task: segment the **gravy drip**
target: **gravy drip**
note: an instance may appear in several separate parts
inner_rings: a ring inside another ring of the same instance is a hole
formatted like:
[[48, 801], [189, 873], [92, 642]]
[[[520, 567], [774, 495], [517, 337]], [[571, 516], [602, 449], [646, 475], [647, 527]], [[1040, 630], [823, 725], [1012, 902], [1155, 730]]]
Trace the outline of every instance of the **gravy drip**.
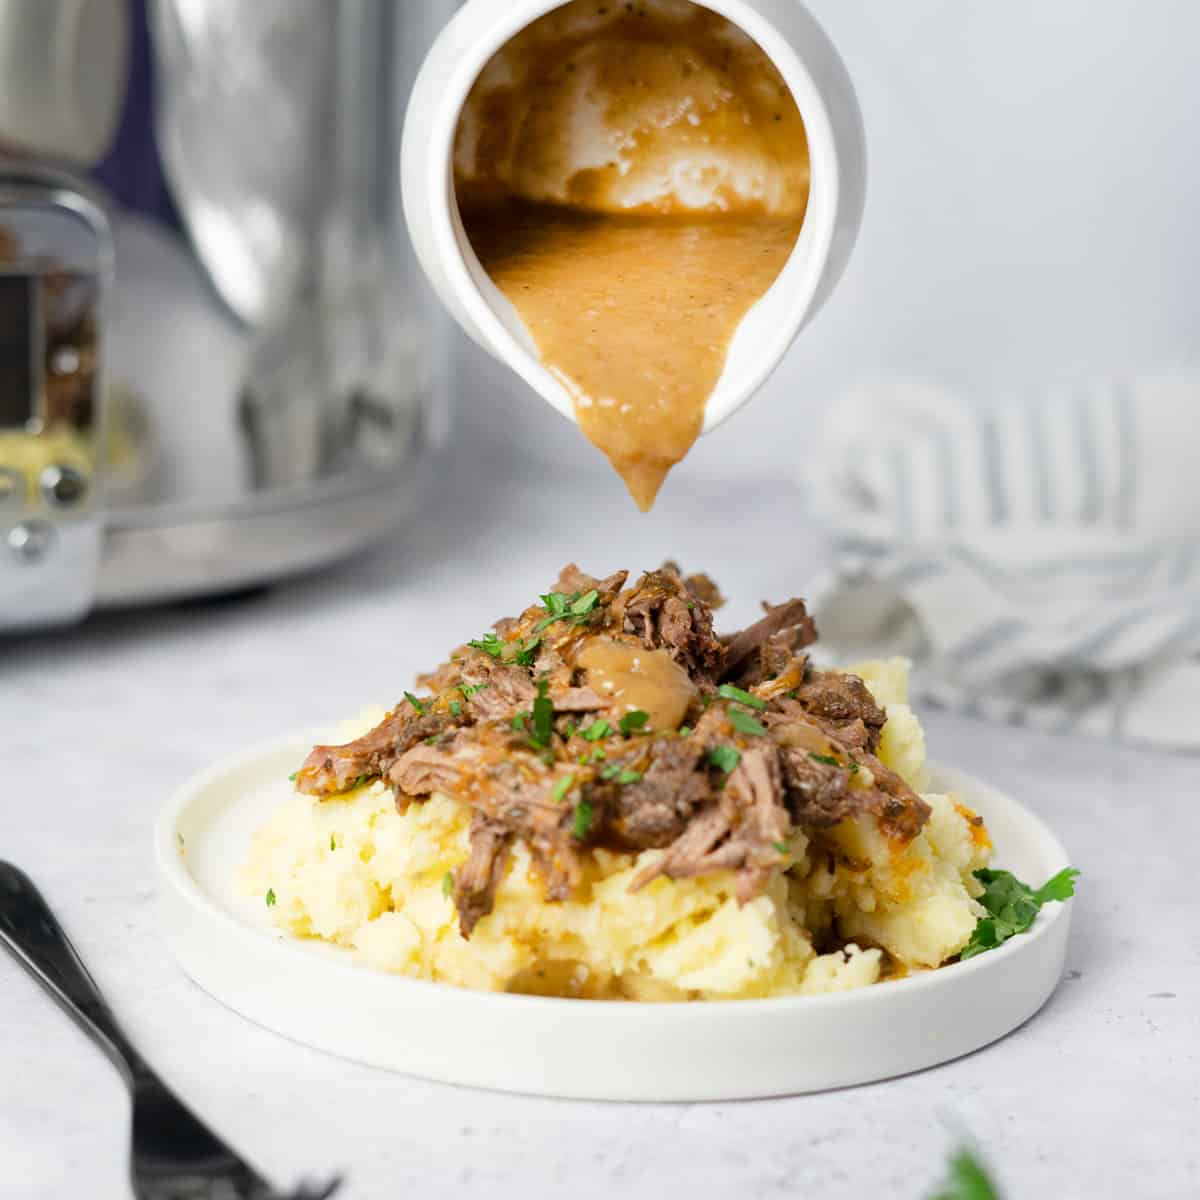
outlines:
[[588, 685], [601, 696], [609, 697], [626, 711], [641, 710], [649, 715], [648, 727], [657, 732], [676, 730], [697, 693], [687, 671], [676, 663], [665, 650], [648, 650], [642, 646], [598, 638], [587, 643], [577, 655], [577, 665], [585, 670]]
[[576, 0], [523, 30], [483, 72], [465, 108], [456, 145], [456, 184], [464, 226], [483, 268], [521, 316], [543, 361], [573, 396], [580, 428], [608, 458], [643, 511], [650, 509], [669, 469], [686, 455], [702, 428], [706, 404], [724, 369], [728, 347], [747, 312], [775, 281], [795, 246], [807, 207], [809, 175], [807, 144], [800, 114], [780, 74], [755, 43], [718, 15], [682, 0], [651, 0], [625, 5]]

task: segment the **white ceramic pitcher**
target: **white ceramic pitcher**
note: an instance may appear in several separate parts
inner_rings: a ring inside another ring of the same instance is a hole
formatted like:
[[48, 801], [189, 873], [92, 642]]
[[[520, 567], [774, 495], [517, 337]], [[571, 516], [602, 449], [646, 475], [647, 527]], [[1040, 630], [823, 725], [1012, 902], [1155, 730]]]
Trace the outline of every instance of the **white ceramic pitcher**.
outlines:
[[[863, 212], [867, 171], [862, 118], [852, 84], [837, 51], [809, 12], [796, 0], [705, 0], [704, 5], [745, 31], [773, 61], [792, 92], [806, 127], [811, 164], [811, 190], [802, 233], [780, 277], [744, 318], [730, 346], [724, 371], [707, 404], [703, 432], [708, 432], [748, 400], [773, 371], [801, 329], [821, 307], [840, 279], [855, 243]], [[460, 221], [455, 195], [453, 155], [458, 121], [470, 90], [486, 64], [515, 34], [568, 0], [469, 0], [449, 23], [427, 56], [411, 96], [404, 133], [401, 166], [404, 208], [417, 255], [436, 292], [467, 334], [497, 359], [511, 367], [539, 395], [570, 420], [575, 420], [573, 400], [567, 390], [541, 363], [526, 327], [480, 266]]]

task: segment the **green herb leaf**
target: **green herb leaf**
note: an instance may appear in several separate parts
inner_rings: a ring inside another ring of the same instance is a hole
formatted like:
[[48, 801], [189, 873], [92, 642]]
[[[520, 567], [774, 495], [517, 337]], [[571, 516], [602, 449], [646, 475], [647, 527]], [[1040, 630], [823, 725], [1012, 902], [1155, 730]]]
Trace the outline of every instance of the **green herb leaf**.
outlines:
[[415, 710], [419, 714], [423, 715], [426, 711], [422, 702], [414, 695], [410, 692], [405, 691], [404, 695], [405, 699]]
[[930, 1200], [1000, 1200], [1000, 1193], [985, 1169], [969, 1150], [960, 1150], [950, 1159], [948, 1180]]
[[590, 742], [594, 742], [610, 735], [613, 731], [609, 723], [603, 717], [595, 720], [592, 724], [585, 729], [581, 731], [581, 736], [586, 740]]
[[1079, 869], [1065, 868], [1035, 891], [1034, 898], [1039, 904], [1055, 901], [1062, 902], [1074, 896], [1075, 892], [1074, 881], [1080, 874]]
[[1001, 945], [1015, 935], [1025, 932], [1032, 926], [1045, 903], [1065, 900], [1074, 895], [1074, 881], [1080, 872], [1067, 867], [1035, 891], [1007, 871], [987, 869], [976, 870], [975, 877], [985, 886], [979, 901], [989, 915], [979, 920], [970, 940], [960, 954], [960, 960], [966, 960]]
[[774, 848], [781, 854], [788, 854], [790, 851], [790, 847], [787, 841], [781, 841], [773, 843]]
[[470, 699], [483, 690], [486, 690], [489, 686], [488, 682], [479, 684], [465, 685], [459, 685], [458, 689], [463, 695], [465, 699]]
[[330, 840], [330, 850], [334, 852], [337, 848], [336, 838], [336, 834], [331, 833]]
[[529, 714], [523, 710], [514, 714], [510, 722], [512, 729], [519, 732], [523, 732], [525, 728], [525, 723]]
[[370, 777], [364, 774], [357, 777], [355, 779], [350, 786], [350, 790], [355, 790], [365, 785], [370, 781]]
[[593, 813], [593, 806], [586, 800], [581, 800], [575, 808], [573, 833], [576, 839], [583, 840], [587, 835], [592, 825]]
[[568, 740], [576, 733], [576, 725], [574, 721], [569, 718], [563, 722], [562, 731], [562, 736]]
[[625, 768], [618, 764], [611, 764], [602, 770], [601, 778], [607, 781], [615, 781], [621, 785], [630, 785], [641, 781], [643, 774], [635, 770]]
[[537, 635], [526, 640], [514, 657], [517, 664], [525, 667], [531, 667], [536, 659], [536, 653], [541, 644], [542, 638]]
[[595, 608], [599, 600], [599, 592], [595, 588], [573, 599], [570, 605], [570, 614], [574, 617], [581, 617], [590, 614]]
[[298, 772], [293, 772], [288, 776], [289, 782], [295, 782], [298, 776]]
[[575, 783], [575, 777], [573, 773], [560, 778], [555, 785], [552, 794], [553, 801], [557, 803], [561, 803]]
[[741, 709], [730, 709], [727, 714], [729, 721], [736, 731], [751, 736], [765, 736], [767, 732], [766, 728], [757, 720]]
[[621, 732], [627, 735], [631, 734], [643, 728], [649, 722], [649, 714], [641, 710], [635, 709], [628, 712], [620, 719], [619, 726]]
[[602, 747], [593, 747], [591, 752], [580, 757], [579, 761], [581, 765], [588, 765], [603, 761], [607, 758], [606, 754]]
[[531, 738], [538, 747], [544, 748], [549, 746], [553, 730], [553, 718], [554, 714], [553, 703], [548, 696], [548, 686], [544, 680], [537, 683], [537, 696], [533, 703], [533, 729]]
[[481, 639], [471, 641], [466, 643], [471, 647], [482, 651], [492, 657], [499, 659], [506, 643], [493, 632], [486, 635]]
[[550, 593], [540, 597], [549, 615], [541, 620], [535, 627], [535, 633], [540, 633], [556, 622], [562, 620], [568, 620], [581, 624], [595, 608], [599, 600], [599, 592], [593, 589], [585, 593], [568, 596], [562, 593]]
[[849, 770], [851, 775], [859, 774], [860, 769], [859, 762], [853, 761], [849, 765]]
[[273, 907], [276, 903], [276, 895], [273, 889], [269, 888], [266, 893], [265, 898], [265, 903], [267, 907]]
[[444, 875], [441, 882], [441, 890], [444, 897], [450, 897], [453, 890], [453, 877], [451, 872], [447, 871]]
[[461, 703], [457, 700], [451, 700], [449, 704], [449, 710], [453, 716], [458, 717], [461, 713]]
[[810, 752], [809, 757], [813, 760], [828, 766], [837, 767], [841, 766], [840, 760], [833, 756]]
[[762, 699], [731, 684], [723, 684], [718, 689], [718, 694], [725, 699], [732, 700], [760, 711], [767, 709], [767, 703]]
[[710, 748], [707, 757], [711, 763], [727, 774], [731, 773], [737, 766], [740, 761], [741, 753], [737, 748], [731, 745], [724, 744]]
[[690, 735], [692, 731], [691, 726], [683, 725], [678, 731], [679, 737], [686, 737]]

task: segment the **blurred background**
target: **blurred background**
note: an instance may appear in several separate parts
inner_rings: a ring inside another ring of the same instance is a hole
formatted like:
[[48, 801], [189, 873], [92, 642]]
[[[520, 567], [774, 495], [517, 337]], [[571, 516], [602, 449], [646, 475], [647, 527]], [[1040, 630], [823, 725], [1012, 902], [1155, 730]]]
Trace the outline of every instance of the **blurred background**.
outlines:
[[[1002, 716], [1045, 712], [1086, 728], [1089, 705], [1104, 712], [1092, 732], [1115, 729], [1148, 667], [1189, 654], [1196, 636], [1195, 546], [1200, 493], [1185, 485], [1198, 440], [1193, 428], [1196, 240], [1191, 236], [1200, 167], [1191, 126], [1196, 87], [1190, 52], [1200, 15], [1186, 0], [990, 4], [921, 0], [880, 7], [811, 0], [846, 62], [861, 99], [872, 163], [865, 225], [847, 276], [753, 405], [699, 444], [648, 518], [638, 518], [595, 449], [454, 329], [428, 297], [405, 235], [395, 174], [406, 97], [425, 49], [455, 9], [454, 0], [259, 0], [5, 0], [0, 6], [0, 283], [6, 323], [0, 450], [0, 630], [66, 627], [104, 610], [234, 593], [334, 565], [372, 545], [466, 570], [471, 545], [519, 545], [542, 575], [555, 555], [597, 554], [597, 569], [683, 554], [747, 575], [755, 595], [803, 587], [822, 604], [836, 649], [898, 649], [928, 667], [926, 693], [965, 708], [1005, 690]], [[1031, 636], [1020, 677], [974, 656], [975, 644], [1007, 622]], [[901, 581], [933, 556], [944, 588], [919, 595]], [[1116, 601], [1083, 638], [1067, 639], [1098, 592]], [[987, 613], [939, 640], [949, 607]], [[946, 566], [966, 546], [982, 563], [966, 581]], [[510, 513], [537, 513], [537, 556]], [[1123, 628], [1137, 645], [1096, 655]], [[595, 513], [579, 546], [578, 511]]]

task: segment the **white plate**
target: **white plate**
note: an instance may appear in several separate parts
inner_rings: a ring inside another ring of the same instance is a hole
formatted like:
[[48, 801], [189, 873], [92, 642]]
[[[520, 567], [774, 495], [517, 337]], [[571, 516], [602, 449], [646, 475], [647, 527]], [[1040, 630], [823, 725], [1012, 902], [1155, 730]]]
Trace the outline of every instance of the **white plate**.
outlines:
[[[1030, 932], [963, 964], [837, 995], [665, 1005], [583, 1001], [475, 992], [383, 973], [358, 965], [347, 950], [288, 938], [272, 928], [260, 899], [241, 896], [234, 883], [253, 831], [289, 792], [287, 777], [317, 739], [295, 735], [223, 761], [191, 780], [167, 803], [155, 827], [155, 853], [169, 943], [186, 973], [207, 992], [245, 1017], [301, 1043], [375, 1066], [453, 1083], [550, 1096], [618, 1100], [716, 1100], [790, 1094], [853, 1085], [903, 1074], [961, 1056], [1004, 1036], [1034, 1014], [1053, 992], [1063, 970], [1071, 904], [1048, 904]], [[957, 771], [934, 769], [935, 789], [955, 792], [985, 817], [1001, 864], [1036, 885], [1069, 864], [1064, 849], [1042, 822], [1013, 800]]]

